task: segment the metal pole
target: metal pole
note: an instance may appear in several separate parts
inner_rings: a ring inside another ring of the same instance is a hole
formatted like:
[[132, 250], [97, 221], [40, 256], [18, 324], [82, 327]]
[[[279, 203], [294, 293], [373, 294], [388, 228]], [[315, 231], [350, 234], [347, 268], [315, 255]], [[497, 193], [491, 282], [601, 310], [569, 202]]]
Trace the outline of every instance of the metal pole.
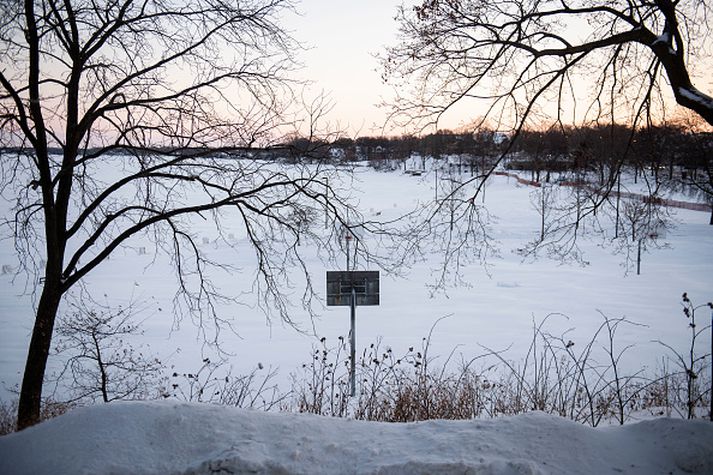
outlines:
[[[350, 272], [350, 246], [351, 236], [352, 235], [348, 234], [345, 236], [346, 242], [346, 256], [347, 260], [346, 261], [346, 270]], [[349, 231], [346, 232], [349, 233]]]
[[350, 321], [351, 325], [350, 344], [351, 366], [351, 396], [354, 397], [356, 392], [355, 387], [356, 387], [355, 362], [355, 348], [356, 344], [355, 333], [355, 320], [356, 298], [355, 289], [352, 283], [351, 294], [351, 298]]
[[[351, 285], [350, 318], [350, 345], [351, 367], [351, 389], [350, 393], [353, 398], [355, 395], [355, 366], [355, 317], [356, 297], [354, 285], [352, 281]], [[348, 230], [345, 237], [346, 241], [347, 259], [347, 264], [346, 271], [350, 272], [350, 242], [352, 237]]]
[[[711, 383], [709, 399], [710, 399], [710, 411], [709, 418], [713, 423], [713, 361], [711, 361]], [[711, 355], [713, 355], [713, 305], [711, 308]]]
[[329, 213], [328, 215], [329, 205], [328, 197], [329, 191], [329, 178], [325, 176], [325, 229], [327, 229], [329, 225]]

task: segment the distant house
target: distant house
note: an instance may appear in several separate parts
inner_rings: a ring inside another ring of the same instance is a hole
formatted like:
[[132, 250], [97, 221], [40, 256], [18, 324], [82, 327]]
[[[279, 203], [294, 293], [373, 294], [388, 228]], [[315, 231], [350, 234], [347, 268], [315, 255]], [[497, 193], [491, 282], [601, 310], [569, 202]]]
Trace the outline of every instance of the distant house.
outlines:
[[347, 153], [345, 149], [340, 147], [331, 147], [329, 150], [329, 157], [335, 160], [345, 160], [347, 156]]
[[507, 133], [494, 131], [492, 139], [494, 144], [499, 145], [503, 144], [504, 143], [509, 140], [509, 136]]

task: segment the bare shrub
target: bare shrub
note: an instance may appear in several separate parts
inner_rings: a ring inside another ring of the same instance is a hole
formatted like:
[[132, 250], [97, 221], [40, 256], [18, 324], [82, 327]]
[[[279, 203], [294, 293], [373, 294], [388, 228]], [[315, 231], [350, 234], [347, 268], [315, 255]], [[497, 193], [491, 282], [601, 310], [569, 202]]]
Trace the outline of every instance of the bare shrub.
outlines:
[[350, 364], [349, 352], [346, 346], [345, 338], [340, 336], [335, 347], [328, 347], [326, 338], [320, 338], [320, 347], [314, 347], [312, 353], [310, 362], [302, 364], [302, 375], [293, 374], [293, 405], [296, 411], [329, 416], [344, 417], [348, 416], [348, 405], [350, 390], [349, 368]]
[[[691, 419], [696, 417], [696, 408], [703, 404], [706, 398], [710, 401], [713, 397], [713, 380], [706, 381], [706, 371], [710, 366], [711, 353], [705, 353], [701, 354], [697, 351], [696, 344], [701, 335], [711, 329], [710, 325], [699, 328], [696, 322], [696, 311], [708, 307], [713, 313], [713, 303], [709, 302], [698, 306], [694, 305], [685, 292], [682, 296], [682, 311], [689, 323], [690, 333], [690, 341], [689, 346], [685, 354], [663, 342], [658, 342], [673, 353], [673, 359], [680, 372], [673, 374], [672, 394], [675, 399], [674, 406], [679, 408], [681, 404], [685, 405], [685, 417]], [[710, 409], [709, 419], [713, 421], [713, 405]], [[686, 384], [680, 384], [683, 378]]]
[[127, 341], [128, 337], [142, 334], [139, 323], [134, 322], [134, 317], [138, 310], [132, 303], [125, 307], [111, 308], [104, 306], [88, 307], [84, 301], [71, 306], [71, 311], [61, 317], [57, 329], [57, 342], [55, 356], [67, 357], [61, 370], [47, 379], [54, 384], [54, 395], [65, 394], [74, 402], [92, 402], [99, 400], [106, 402], [125, 399], [143, 399], [153, 397], [155, 389], [162, 384], [164, 367], [159, 359], [146, 353], [147, 347], [135, 347]]
[[[8, 401], [0, 401], [0, 436], [12, 433], [16, 431], [16, 418], [18, 407], [18, 399]], [[54, 418], [62, 415], [76, 407], [76, 404], [57, 401], [50, 399], [46, 399], [42, 402], [40, 414], [40, 422]]]
[[164, 393], [164, 398], [172, 397], [183, 401], [212, 403], [237, 407], [267, 410], [278, 408], [286, 396], [279, 391], [277, 384], [273, 381], [277, 371], [271, 368], [266, 370], [261, 364], [249, 373], [242, 375], [234, 375], [231, 368], [226, 368], [225, 362], [213, 362], [207, 358], [202, 361], [202, 366], [195, 372], [182, 373], [174, 372], [171, 376], [170, 388]]
[[[665, 364], [652, 375], [643, 374], [643, 370], [625, 371], [624, 359], [631, 346], [617, 345], [617, 332], [621, 327], [639, 325], [623, 317], [610, 318], [601, 313], [602, 322], [589, 339], [576, 342], [569, 338], [569, 330], [557, 336], [546, 331], [549, 319], [566, 316], [553, 314], [533, 324], [531, 343], [523, 358], [517, 361], [508, 360], [506, 352], [485, 348], [485, 352], [467, 361], [453, 362], [453, 352], [438, 367], [428, 353], [433, 330], [423, 340], [420, 348], [411, 347], [399, 356], [379, 340], [363, 350], [357, 363], [357, 396], [349, 399], [349, 360], [344, 338], [340, 337], [335, 346], [329, 346], [323, 337], [320, 347], [313, 350], [311, 361], [303, 365], [301, 375], [293, 375], [292, 410], [323, 415], [375, 421], [406, 422], [430, 419], [466, 419], [518, 414], [536, 410], [558, 415], [594, 427], [606, 421], [623, 424], [642, 413], [656, 416], [678, 414], [684, 417], [690, 402], [680, 394], [686, 394], [687, 381], [685, 372], [671, 372]], [[705, 407], [707, 393], [699, 391], [693, 402], [693, 408]], [[701, 377], [696, 387], [705, 387]], [[703, 374], [700, 367], [695, 374]]]
[[17, 401], [8, 402], [0, 401], [0, 435], [5, 435], [14, 432], [16, 428]]

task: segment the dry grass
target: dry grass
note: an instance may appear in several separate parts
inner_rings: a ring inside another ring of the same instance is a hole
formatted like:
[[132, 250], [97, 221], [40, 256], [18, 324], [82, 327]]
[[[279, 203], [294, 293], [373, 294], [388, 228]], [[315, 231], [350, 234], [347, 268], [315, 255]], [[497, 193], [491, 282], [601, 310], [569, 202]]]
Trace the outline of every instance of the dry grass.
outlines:
[[[430, 336], [424, 339], [421, 348], [410, 348], [398, 357], [379, 341], [369, 346], [359, 357], [357, 364], [357, 397], [349, 399], [349, 359], [345, 341], [342, 337], [331, 348], [323, 338], [320, 348], [315, 348], [311, 361], [303, 365], [301, 374], [295, 375], [291, 396], [292, 404], [284, 409], [330, 416], [377, 421], [406, 422], [430, 419], [466, 419], [518, 414], [536, 410], [558, 415], [592, 426], [606, 422], [623, 424], [632, 419], [646, 414], [685, 417], [707, 416], [711, 388], [709, 358], [698, 358], [695, 381], [691, 382], [687, 369], [674, 366], [677, 358], [664, 359], [655, 374], [625, 372], [622, 368], [629, 347], [619, 348], [616, 343], [616, 330], [623, 325], [636, 325], [623, 318], [611, 319], [602, 314], [602, 324], [589, 341], [575, 350], [575, 345], [563, 336], [555, 336], [545, 331], [546, 319], [533, 325], [533, 334], [529, 350], [522, 361], [512, 362], [505, 354], [485, 349], [484, 353], [468, 361], [452, 362], [452, 355], [439, 367], [429, 355]], [[695, 401], [695, 410], [689, 411], [691, 399]]]

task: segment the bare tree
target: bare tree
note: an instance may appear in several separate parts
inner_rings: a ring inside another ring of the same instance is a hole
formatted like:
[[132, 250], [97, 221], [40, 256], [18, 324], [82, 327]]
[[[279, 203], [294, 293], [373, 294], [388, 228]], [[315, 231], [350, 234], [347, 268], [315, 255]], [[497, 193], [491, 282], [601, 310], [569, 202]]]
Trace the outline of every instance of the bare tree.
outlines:
[[156, 356], [145, 354], [146, 348], [132, 346], [125, 340], [131, 335], [141, 334], [140, 324], [135, 322], [135, 313], [139, 310], [133, 303], [125, 307], [110, 308], [106, 306], [87, 308], [86, 301], [71, 305], [71, 311], [61, 317], [56, 329], [57, 339], [56, 351], [59, 357], [65, 358], [61, 371], [54, 377], [57, 389], [65, 384], [71, 397], [71, 404], [82, 401], [94, 401], [99, 399], [106, 403], [117, 400], [142, 398], [160, 390], [164, 366]]
[[711, 210], [709, 224], [713, 226], [713, 134], [709, 133], [701, 133], [697, 134], [690, 134], [684, 135], [685, 141], [682, 147], [683, 153], [687, 160], [688, 171], [686, 175], [681, 177], [682, 184], [695, 196], [709, 203]]
[[[554, 242], [557, 256], [577, 258], [576, 236], [582, 236], [584, 223], [597, 220], [597, 211], [611, 205], [619, 177], [630, 154], [638, 125], [652, 123], [665, 115], [671, 93], [677, 102], [713, 125], [713, 97], [695, 87], [695, 65], [706, 58], [705, 49], [710, 36], [710, 5], [704, 1], [676, 2], [670, 0], [640, 1], [556, 0], [515, 2], [496, 0], [421, 0], [412, 8], [401, 7], [397, 16], [400, 32], [399, 42], [386, 50], [382, 58], [385, 80], [392, 85], [397, 95], [389, 104], [389, 122], [421, 130], [438, 124], [457, 104], [473, 106], [482, 117], [473, 125], [476, 132], [484, 123], [497, 130], [508, 131], [510, 140], [504, 143], [499, 158], [456, 191], [464, 197], [454, 215], [468, 215], [489, 176], [516, 145], [526, 128], [541, 128], [543, 122], [553, 122], [561, 131], [578, 122], [599, 126], [613, 144], [615, 137], [622, 149], [607, 150], [608, 160], [599, 162], [598, 183], [590, 184], [593, 149], [585, 148], [574, 154], [573, 202], [559, 210], [548, 227], [551, 239], [539, 239], [537, 246]], [[619, 132], [629, 130], [624, 138]]]
[[[21, 390], [18, 414], [18, 429], [37, 423], [45, 371], [57, 313], [65, 295], [129, 240], [141, 235], [170, 256], [177, 273], [176, 318], [190, 312], [200, 324], [222, 322], [216, 305], [227, 298], [209, 280], [210, 267], [225, 267], [202, 254], [190, 218], [214, 218], [219, 225], [225, 212], [238, 217], [255, 252], [257, 268], [255, 286], [265, 309], [292, 324], [283, 290], [291, 283], [287, 269], [295, 267], [305, 272], [303, 303], [308, 306], [314, 294], [298, 245], [303, 240], [318, 239], [328, 254], [347, 207], [333, 179], [324, 186], [325, 169], [318, 164], [286, 167], [256, 158], [279, 138], [279, 132], [298, 122], [287, 107], [293, 100], [290, 76], [297, 44], [278, 22], [293, 6], [291, 0], [189, 0], [178, 2], [162, 0], [28, 0], [0, 3], [0, 148], [2, 155], [2, 194], [17, 203], [12, 216], [4, 221], [6, 231], [15, 236], [15, 245], [36, 295], [36, 315]], [[334, 226], [317, 234], [310, 218], [327, 210]], [[358, 213], [350, 212], [351, 227], [360, 220]], [[309, 111], [322, 110], [313, 103]]]
[[606, 2], [594, 0], [556, 1], [424, 0], [410, 10], [402, 7], [398, 16], [403, 41], [388, 50], [384, 62], [387, 80], [415, 84], [410, 94], [398, 97], [393, 110], [393, 119], [436, 121], [454, 104], [466, 98], [483, 99], [489, 107], [487, 117], [501, 113], [513, 123], [524, 122], [544, 100], [558, 103], [554, 113], [559, 119], [570, 101], [576, 101], [578, 84], [583, 81], [589, 85], [592, 99], [588, 109], [598, 117], [630, 117], [642, 107], [649, 107], [658, 96], [664, 75], [677, 102], [702, 116], [709, 124], [713, 124], [713, 98], [694, 86], [690, 68], [710, 38], [710, 5], [703, 1], [679, 2], [671, 0]]
[[616, 253], [623, 255], [625, 260], [623, 264], [627, 272], [635, 266], [637, 275], [641, 273], [642, 252], [647, 252], [649, 248], [665, 248], [669, 246], [664, 240], [668, 231], [675, 227], [674, 222], [667, 207], [651, 197], [646, 197], [642, 199], [631, 199], [623, 201], [621, 213], [623, 222], [622, 227], [623, 232], [613, 239], [613, 243]]

